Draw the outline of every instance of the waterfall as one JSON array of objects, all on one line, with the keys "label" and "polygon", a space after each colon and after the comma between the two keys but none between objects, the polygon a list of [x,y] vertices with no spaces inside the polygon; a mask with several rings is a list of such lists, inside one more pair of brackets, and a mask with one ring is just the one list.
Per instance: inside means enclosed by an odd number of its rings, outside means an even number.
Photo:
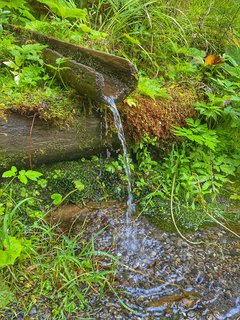
[{"label": "waterfall", "polygon": [[105,97],[106,104],[107,104],[113,114],[114,118],[114,123],[117,130],[119,140],[121,141],[123,152],[124,168],[127,180],[127,186],[128,194],[127,207],[126,218],[127,226],[129,223],[129,219],[131,216],[131,214],[134,210],[133,197],[132,192],[131,173],[128,155],[127,150],[126,141],[122,124],[121,118],[113,97]]}]

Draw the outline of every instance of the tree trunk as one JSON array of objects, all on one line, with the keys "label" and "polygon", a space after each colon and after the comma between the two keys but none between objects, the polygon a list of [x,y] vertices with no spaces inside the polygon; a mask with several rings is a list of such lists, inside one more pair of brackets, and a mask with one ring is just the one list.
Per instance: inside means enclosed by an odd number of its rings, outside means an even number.
[{"label": "tree trunk", "polygon": [[[8,168],[12,165],[29,167],[31,162],[34,165],[65,160],[71,160],[78,159],[82,157],[88,157],[97,154],[118,143],[115,135],[107,136],[103,129],[103,125],[100,116],[94,114],[84,115],[76,115],[71,126],[62,128],[61,127],[53,126],[42,120],[37,118],[33,121],[33,117],[28,117],[13,113],[9,113],[6,121],[0,117],[0,171]],[[30,134],[32,126],[32,134]]]}]

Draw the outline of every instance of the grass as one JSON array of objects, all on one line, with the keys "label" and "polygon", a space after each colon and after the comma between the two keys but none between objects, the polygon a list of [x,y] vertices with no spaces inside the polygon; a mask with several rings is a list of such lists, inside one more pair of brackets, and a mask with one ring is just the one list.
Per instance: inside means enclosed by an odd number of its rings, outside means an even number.
[{"label": "grass", "polygon": [[[8,284],[11,289],[7,297],[4,301],[6,305],[11,300],[18,301],[17,306],[10,304],[7,309],[0,311],[0,316],[11,312],[23,312],[26,318],[33,307],[39,308],[52,319],[64,319],[75,314],[79,310],[86,308],[89,299],[92,294],[98,294],[102,295],[110,280],[114,276],[117,260],[112,256],[104,252],[99,252],[94,249],[95,236],[87,242],[84,238],[84,230],[75,236],[58,234],[55,226],[50,226],[40,220],[35,222],[33,226],[28,228],[28,234],[24,236],[30,236],[32,240],[32,244],[35,252],[27,259],[23,262],[18,262],[14,267],[9,266],[7,270],[0,270],[3,283]],[[16,300],[11,292],[15,292]],[[107,260],[109,267],[105,267]]]},{"label": "grass", "polygon": [[[95,294],[100,300],[106,290],[112,290],[111,284],[114,278],[118,262],[116,258],[108,253],[94,249],[101,230],[93,234],[85,231],[85,221],[78,228],[77,233],[70,227],[65,229],[57,224],[47,223],[45,218],[55,207],[49,195],[51,188],[55,187],[53,192],[64,190],[56,187],[56,180],[60,183],[66,176],[67,172],[72,174],[68,179],[76,179],[77,170],[82,166],[82,172],[86,172],[86,162],[82,161],[79,168],[75,162],[75,173],[73,170],[74,164],[65,172],[50,169],[49,182],[48,188],[46,189],[47,182],[40,173],[32,170],[20,171],[13,167],[2,175],[7,182],[2,182],[0,190],[1,201],[0,212],[0,246],[13,258],[3,261],[0,256],[0,272],[1,284],[0,295],[0,318],[8,316],[13,319],[18,315],[27,316],[37,308],[51,319],[65,319],[72,316],[76,316],[78,311],[88,308],[91,297]],[[87,201],[85,193],[75,198],[75,201]],[[88,192],[92,183],[87,177],[85,182]],[[71,194],[73,187],[69,180],[67,192]],[[92,193],[96,198],[102,199],[93,187]],[[89,165],[89,178],[93,168]],[[96,170],[96,159],[92,162]],[[10,240],[10,246],[6,245]],[[96,179],[92,175],[91,179]]]}]

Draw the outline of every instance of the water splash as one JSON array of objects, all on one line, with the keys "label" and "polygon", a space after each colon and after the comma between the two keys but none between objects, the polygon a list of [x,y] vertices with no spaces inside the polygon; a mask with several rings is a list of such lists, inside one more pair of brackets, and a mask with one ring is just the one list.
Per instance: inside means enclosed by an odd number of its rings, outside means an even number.
[{"label": "water splash", "polygon": [[106,103],[112,112],[114,117],[114,123],[118,133],[118,137],[121,142],[123,151],[124,168],[127,180],[127,185],[128,195],[127,206],[126,219],[127,227],[129,224],[129,220],[131,216],[131,214],[134,210],[131,179],[131,173],[129,160],[127,150],[126,141],[122,124],[121,118],[113,97],[105,97],[105,99]]}]

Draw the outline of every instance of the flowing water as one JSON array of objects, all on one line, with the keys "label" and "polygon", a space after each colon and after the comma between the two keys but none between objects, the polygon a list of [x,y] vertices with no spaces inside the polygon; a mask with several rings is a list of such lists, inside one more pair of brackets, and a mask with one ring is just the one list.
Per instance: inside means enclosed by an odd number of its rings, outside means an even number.
[{"label": "flowing water", "polygon": [[131,173],[128,155],[126,141],[125,137],[122,123],[121,118],[113,97],[105,97],[106,101],[106,102],[114,117],[114,123],[118,133],[118,137],[121,143],[123,151],[124,168],[127,180],[128,199],[127,204],[126,220],[126,224],[129,225],[129,220],[131,216],[131,214],[134,210],[133,197],[132,192],[131,177]]},{"label": "flowing water", "polygon": [[106,97],[106,103],[111,111],[113,115],[114,119],[114,123],[117,130],[119,140],[121,141],[123,152],[123,157],[125,174],[127,179],[127,185],[128,195],[126,215],[126,223],[119,229],[118,236],[117,254],[119,257],[122,256],[122,251],[125,250],[125,255],[129,256],[133,255],[140,250],[142,245],[137,236],[138,230],[136,226],[131,219],[131,215],[135,208],[133,201],[132,189],[131,178],[131,173],[129,159],[127,149],[126,141],[125,137],[122,123],[121,118],[113,97]]}]

